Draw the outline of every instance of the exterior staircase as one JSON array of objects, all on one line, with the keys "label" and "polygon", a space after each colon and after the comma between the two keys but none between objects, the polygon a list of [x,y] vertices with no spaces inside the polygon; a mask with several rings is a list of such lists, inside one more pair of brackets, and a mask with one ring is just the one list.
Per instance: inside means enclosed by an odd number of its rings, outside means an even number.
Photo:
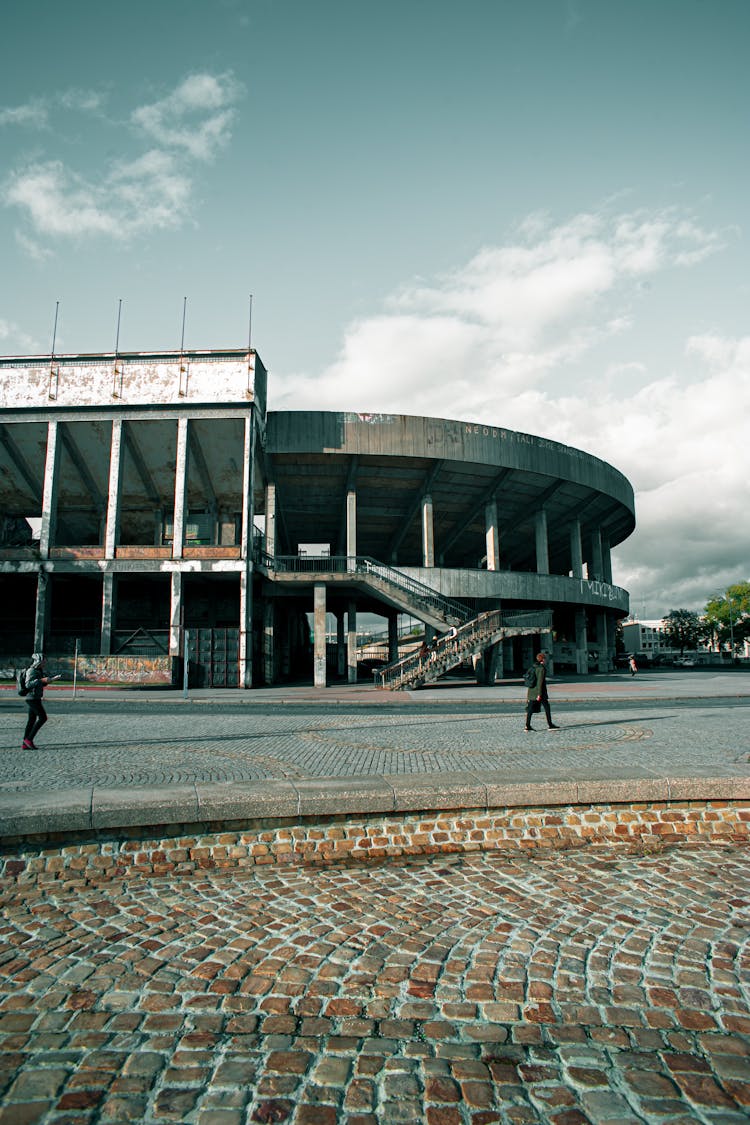
[{"label": "exterior staircase", "polygon": [[466,657],[479,654],[492,645],[507,637],[518,635],[531,635],[551,630],[552,624],[552,611],[545,611],[506,615],[500,610],[493,610],[478,615],[456,628],[455,634],[445,634],[437,638],[425,656],[416,652],[375,672],[375,677],[379,687],[390,690],[414,689],[435,681],[446,672],[462,663]]},{"label": "exterior staircase", "polygon": [[372,591],[388,604],[425,622],[435,628],[442,629],[451,626],[462,626],[472,618],[472,609],[455,599],[446,597],[395,568],[366,556],[273,556],[258,554],[255,562],[271,581],[290,584],[310,581],[312,574],[327,584],[345,583]]}]

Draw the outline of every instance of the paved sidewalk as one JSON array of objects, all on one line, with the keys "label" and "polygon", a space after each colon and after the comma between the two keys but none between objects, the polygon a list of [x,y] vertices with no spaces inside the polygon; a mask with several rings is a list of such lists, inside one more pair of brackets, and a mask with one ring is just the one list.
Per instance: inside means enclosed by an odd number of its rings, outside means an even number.
[{"label": "paved sidewalk", "polygon": [[25,711],[23,701],[8,694],[0,699],[0,837],[25,833],[322,813],[476,807],[533,802],[555,794],[558,803],[748,797],[750,787],[750,675],[692,673],[553,682],[551,692],[558,732],[523,732],[523,689],[517,681],[483,689],[458,679],[418,693],[383,693],[365,684],[316,691],[310,688],[263,689],[247,693],[192,692],[186,700],[179,692],[91,692],[77,700],[66,690],[48,691],[49,724],[39,733],[36,753],[18,750]]}]

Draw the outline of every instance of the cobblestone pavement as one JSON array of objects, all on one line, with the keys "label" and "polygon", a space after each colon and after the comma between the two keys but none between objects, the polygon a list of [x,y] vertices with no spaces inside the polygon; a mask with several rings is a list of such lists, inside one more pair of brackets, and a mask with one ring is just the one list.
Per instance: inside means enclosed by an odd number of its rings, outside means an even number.
[{"label": "cobblestone pavement", "polygon": [[605,851],[512,858],[492,853],[331,868],[277,868],[76,888],[20,888],[4,896],[0,946],[0,1042],[2,1058],[0,1125],[69,1125],[122,1122],[240,1125],[261,1122],[367,1125],[404,1121],[438,1125],[647,1123],[737,1125],[750,1115],[750,858],[746,849],[706,847],[643,857]]},{"label": "cobblestone pavement", "polygon": [[521,777],[600,776],[727,775],[747,775],[750,752],[750,699],[717,702],[615,701],[606,706],[568,704],[553,711],[561,730],[547,733],[543,720],[531,736],[523,731],[523,714],[504,705],[419,705],[369,708],[359,705],[334,709],[301,705],[293,708],[245,707],[218,703],[182,706],[141,703],[89,705],[50,701],[50,720],[37,737],[39,751],[21,753],[18,748],[25,708],[23,703],[3,706],[0,739],[0,791],[51,790],[91,785],[112,787],[385,774],[432,774],[442,772],[506,768]]}]

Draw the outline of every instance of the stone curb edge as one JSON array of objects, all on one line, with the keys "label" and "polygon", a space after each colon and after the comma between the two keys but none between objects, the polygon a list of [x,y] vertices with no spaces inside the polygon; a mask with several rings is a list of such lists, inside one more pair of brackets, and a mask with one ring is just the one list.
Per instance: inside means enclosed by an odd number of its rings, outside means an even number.
[{"label": "stone curb edge", "polygon": [[41,834],[126,829],[175,824],[308,818],[314,816],[396,815],[420,812],[523,807],[750,799],[750,775],[576,779],[564,776],[537,782],[509,781],[507,771],[443,773],[439,775],[382,775],[219,783],[193,783],[159,787],[83,787],[52,791],[38,790],[0,794],[0,842],[5,838]]}]

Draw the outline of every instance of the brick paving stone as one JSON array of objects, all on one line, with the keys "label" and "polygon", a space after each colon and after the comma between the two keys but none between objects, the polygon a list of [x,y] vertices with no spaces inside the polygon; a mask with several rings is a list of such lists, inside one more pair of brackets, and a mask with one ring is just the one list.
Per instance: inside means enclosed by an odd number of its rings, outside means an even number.
[{"label": "brick paving stone", "polygon": [[[268,1122],[362,1125],[422,1121],[443,1125],[626,1123],[740,1125],[750,1107],[750,1011],[747,1004],[747,927],[737,924],[750,895],[750,855],[738,846],[638,855],[569,852],[498,860],[487,853],[324,868],[233,869],[91,886],[4,890],[0,942],[0,1125],[143,1122],[147,1125],[243,1125]],[[412,986],[425,984],[430,995],[415,997]]]}]

